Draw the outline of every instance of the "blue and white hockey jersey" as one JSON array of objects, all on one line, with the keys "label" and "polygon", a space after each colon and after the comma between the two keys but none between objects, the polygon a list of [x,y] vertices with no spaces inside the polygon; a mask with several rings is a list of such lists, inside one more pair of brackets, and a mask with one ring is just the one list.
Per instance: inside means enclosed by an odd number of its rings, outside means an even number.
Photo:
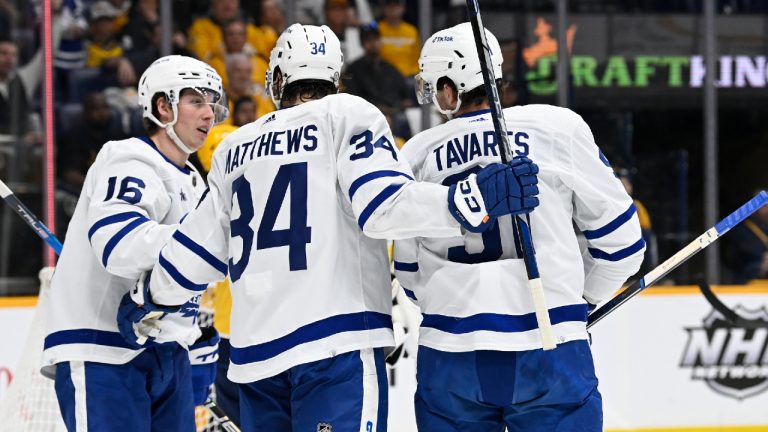
[{"label": "blue and white hockey jersey", "polygon": [[[190,164],[181,169],[163,155],[147,137],[107,142],[86,175],[85,184],[69,226],[63,250],[53,277],[43,358],[44,372],[50,376],[54,373],[53,365],[65,361],[88,361],[112,364],[125,364],[143,351],[130,348],[119,333],[116,319],[117,309],[124,294],[134,287],[140,275],[154,265],[161,249],[177,228],[180,221],[198,202],[205,188],[203,180]],[[180,312],[167,316],[160,321],[162,331],[156,342],[177,341],[185,346],[193,342],[200,333],[196,323],[198,298],[184,304]]]},{"label": "blue and white hockey jersey", "polygon": [[[644,246],[636,213],[632,201],[595,143],[589,127],[581,118],[570,110],[544,105],[530,105],[504,109],[510,144],[515,155],[530,157],[539,167],[540,204],[530,215],[530,224],[539,268],[555,337],[559,343],[586,338],[587,307],[582,296],[594,304],[614,293],[627,278],[637,271],[642,261]],[[397,278],[408,294],[420,307],[423,317],[418,342],[430,348],[452,352],[479,350],[521,351],[542,348],[519,241],[513,233],[510,216],[499,219],[493,228],[482,234],[467,233],[453,238],[417,238],[395,242],[394,265]],[[411,165],[416,179],[449,185],[499,158],[490,110],[469,113],[416,135],[402,149],[403,156]],[[590,247],[581,254],[573,226],[574,222],[587,238]]]},{"label": "blue and white hockey jersey", "polygon": [[385,238],[401,238],[415,235],[460,236],[460,227],[447,210],[447,186],[413,182],[410,168],[399,154],[384,116],[372,105],[358,97],[340,93],[271,113],[229,135],[217,148],[208,179],[210,191],[182,225],[177,235],[164,249],[151,277],[151,298],[162,304],[179,304],[203,290],[210,281],[222,279],[228,270],[232,283],[231,348],[230,380],[243,383],[270,377],[292,367],[360,349],[393,346],[389,266]]}]

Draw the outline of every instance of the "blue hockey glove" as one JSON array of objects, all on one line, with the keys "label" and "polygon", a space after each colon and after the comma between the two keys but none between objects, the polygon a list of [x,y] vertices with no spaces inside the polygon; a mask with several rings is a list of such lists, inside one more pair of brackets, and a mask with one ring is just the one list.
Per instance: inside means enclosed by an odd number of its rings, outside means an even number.
[{"label": "blue hockey glove", "polygon": [[537,180],[538,166],[527,158],[515,158],[507,165],[497,163],[491,164],[483,168],[476,174],[472,174],[465,179],[450,187],[448,202],[451,213],[464,228],[471,232],[482,232],[488,229],[497,217],[509,214],[515,215],[528,213],[539,204]]},{"label": "blue hockey glove", "polygon": [[117,314],[117,322],[119,330],[124,340],[132,347],[136,349],[146,347],[152,343],[159,334],[160,330],[158,321],[168,313],[179,311],[179,306],[171,307],[158,305],[152,302],[149,290],[150,272],[141,276],[134,289],[123,295]]},{"label": "blue hockey glove", "polygon": [[189,357],[191,365],[191,372],[193,387],[193,396],[195,405],[201,405],[205,403],[208,397],[210,388],[215,379],[217,366],[218,354],[218,346],[220,338],[218,333],[214,327],[201,327],[201,336],[197,339],[193,345],[189,346]]}]

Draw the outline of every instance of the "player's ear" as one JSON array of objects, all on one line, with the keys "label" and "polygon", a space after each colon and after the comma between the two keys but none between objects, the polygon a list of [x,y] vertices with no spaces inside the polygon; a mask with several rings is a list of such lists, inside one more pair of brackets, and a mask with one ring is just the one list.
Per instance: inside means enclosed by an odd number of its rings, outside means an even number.
[{"label": "player's ear", "polygon": [[155,107],[159,115],[158,118],[162,123],[166,123],[173,120],[173,113],[171,105],[168,102],[168,101],[165,95],[158,97],[155,103]]}]

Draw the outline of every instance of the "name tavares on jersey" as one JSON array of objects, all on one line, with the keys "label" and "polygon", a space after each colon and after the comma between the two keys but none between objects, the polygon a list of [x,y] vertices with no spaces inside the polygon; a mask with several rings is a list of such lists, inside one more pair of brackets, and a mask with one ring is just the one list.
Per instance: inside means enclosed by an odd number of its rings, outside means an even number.
[{"label": "name tavares on jersey", "polygon": [[[498,147],[496,143],[496,136],[494,131],[483,131],[474,133],[466,134],[462,136],[449,139],[445,144],[441,145],[433,150],[435,161],[438,171],[455,167],[469,162],[478,157],[489,156],[494,156],[498,157]],[[507,131],[507,134],[510,138],[510,144],[513,145],[514,156],[526,156],[529,152],[529,134],[525,132],[519,132]]]},{"label": "name tavares on jersey", "polygon": [[314,123],[293,129],[270,131],[258,136],[255,140],[242,143],[233,146],[228,150],[226,160],[226,174],[230,173],[246,162],[260,157],[290,155],[300,152],[310,152],[316,150],[318,146],[317,132],[318,128]]}]

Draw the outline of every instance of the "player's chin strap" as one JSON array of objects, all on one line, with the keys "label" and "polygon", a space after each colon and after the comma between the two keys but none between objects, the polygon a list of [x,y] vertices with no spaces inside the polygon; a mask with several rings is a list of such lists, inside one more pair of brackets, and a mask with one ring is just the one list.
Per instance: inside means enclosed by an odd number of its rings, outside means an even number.
[{"label": "player's chin strap", "polygon": [[715,294],[707,283],[700,283],[699,287],[705,298],[716,311],[721,314],[726,321],[736,326],[746,328],[768,328],[768,323],[760,319],[748,319],[743,317],[733,310],[727,307]]},{"label": "player's chin strap", "polygon": [[184,144],[178,136],[173,127],[176,123],[178,119],[178,105],[173,108],[174,116],[173,121],[165,125],[164,128],[171,139],[177,146],[179,149],[187,155],[190,155],[196,151],[188,147]]}]

